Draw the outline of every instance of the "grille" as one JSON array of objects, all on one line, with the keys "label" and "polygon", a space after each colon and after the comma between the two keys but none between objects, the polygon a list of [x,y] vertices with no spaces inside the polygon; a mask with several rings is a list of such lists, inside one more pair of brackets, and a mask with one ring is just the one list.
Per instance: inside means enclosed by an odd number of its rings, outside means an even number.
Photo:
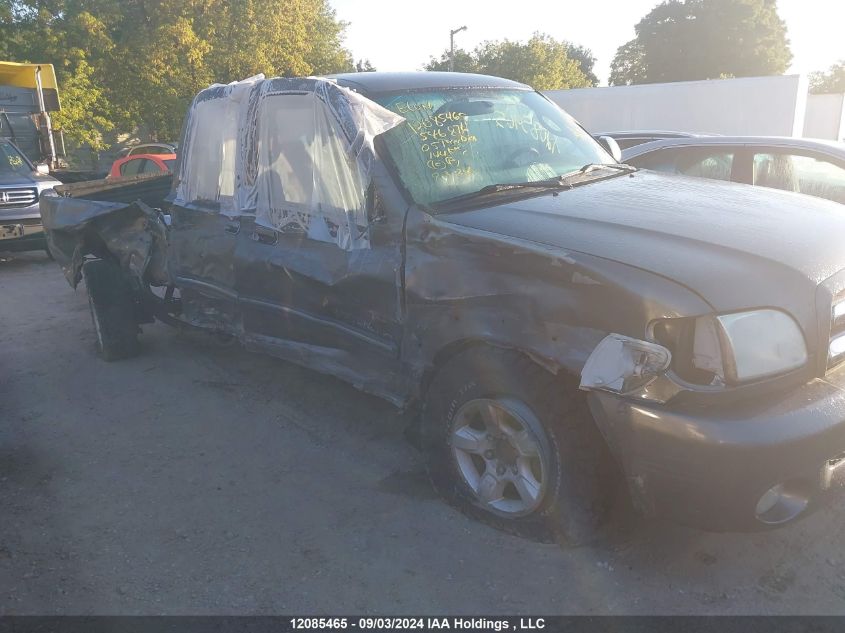
[{"label": "grille", "polygon": [[0,209],[6,208],[25,207],[35,204],[38,198],[38,193],[36,188],[0,188]]}]

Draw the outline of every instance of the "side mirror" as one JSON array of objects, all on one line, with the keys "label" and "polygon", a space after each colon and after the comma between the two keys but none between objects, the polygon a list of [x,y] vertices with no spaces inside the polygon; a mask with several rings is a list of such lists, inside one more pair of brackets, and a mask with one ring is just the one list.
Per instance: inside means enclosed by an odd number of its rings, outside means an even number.
[{"label": "side mirror", "polygon": [[38,174],[45,175],[49,175],[50,171],[49,165],[41,163],[36,165],[36,171]]},{"label": "side mirror", "polygon": [[622,158],[622,151],[615,139],[609,136],[602,136],[597,139],[600,145],[611,154],[616,162],[621,162]]}]

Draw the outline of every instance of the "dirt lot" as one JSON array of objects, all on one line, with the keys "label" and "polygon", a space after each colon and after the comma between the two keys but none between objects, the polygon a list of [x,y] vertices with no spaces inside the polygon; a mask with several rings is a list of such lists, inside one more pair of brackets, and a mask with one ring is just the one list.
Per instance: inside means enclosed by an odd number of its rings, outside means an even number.
[{"label": "dirt lot", "polygon": [[845,502],[774,533],[747,535],[708,534],[664,524],[639,522],[604,546],[567,551],[521,540],[472,522],[434,497],[422,473],[420,456],[403,440],[401,416],[388,405],[339,382],[288,364],[178,333],[162,325],[146,326],[141,357],[109,365],[97,359],[84,290],[71,291],[56,265],[38,252],[0,260],[0,614],[145,614],[338,613],[748,613],[845,613]]}]

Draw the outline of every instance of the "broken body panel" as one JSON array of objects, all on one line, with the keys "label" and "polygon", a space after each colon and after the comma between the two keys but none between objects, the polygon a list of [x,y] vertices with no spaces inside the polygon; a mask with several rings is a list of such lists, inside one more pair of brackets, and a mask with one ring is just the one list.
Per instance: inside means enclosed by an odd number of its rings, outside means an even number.
[{"label": "broken body panel", "polygon": [[[599,344],[611,334],[661,347],[653,324],[770,306],[790,315],[803,333],[809,358],[799,369],[745,384],[695,383],[667,361],[624,397],[601,388],[594,375],[584,377],[595,420],[625,472],[637,506],[649,512],[668,513],[708,527],[756,527],[753,501],[778,480],[806,480],[845,447],[845,397],[826,365],[831,303],[845,288],[844,221],[836,205],[775,192],[643,172],[585,177],[574,186],[483,196],[453,207],[418,203],[409,192],[379,135],[403,124],[403,119],[364,98],[432,88],[440,78],[430,72],[421,87],[375,76],[369,89],[356,77],[321,80],[251,80],[202,92],[188,115],[177,176],[167,201],[91,202],[92,188],[59,187],[59,196],[43,196],[41,206],[52,249],[74,287],[85,255],[116,259],[140,285],[173,286],[181,293],[179,321],[236,336],[247,346],[342,378],[401,407],[419,401],[438,366],[470,345],[489,345],[521,351],[551,372],[579,376]],[[335,117],[294,149],[299,137],[269,138],[260,126],[279,119],[259,115],[272,98],[305,98],[317,117]],[[218,134],[222,155],[190,164],[192,135],[202,133],[202,104],[218,100],[230,124],[229,140]],[[527,90],[503,79],[465,77],[473,90]],[[725,479],[706,475],[724,466],[738,492],[728,500],[718,498]],[[285,152],[310,159],[311,171],[278,164]],[[330,172],[350,184],[338,191],[314,179]],[[281,173],[283,184],[262,182],[262,173]],[[330,165],[313,159],[317,147],[333,158]],[[744,473],[744,464],[755,464],[753,474]],[[118,188],[101,196],[126,195]],[[801,429],[805,415],[814,419]]]}]

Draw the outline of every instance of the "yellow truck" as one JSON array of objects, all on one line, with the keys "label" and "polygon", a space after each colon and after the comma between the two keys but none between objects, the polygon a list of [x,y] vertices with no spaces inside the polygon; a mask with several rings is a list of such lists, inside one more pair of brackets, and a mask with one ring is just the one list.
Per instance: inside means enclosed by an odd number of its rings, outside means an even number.
[{"label": "yellow truck", "polygon": [[50,113],[61,109],[55,72],[52,64],[38,64],[7,62],[0,62],[0,137],[10,140],[22,151],[31,162],[47,164],[51,169],[59,168],[59,157],[64,154],[61,134],[54,133]]},{"label": "yellow truck", "polygon": [[43,192],[59,184],[58,180],[50,176],[50,171],[59,167],[59,152],[49,114],[60,109],[55,73],[52,65],[0,62],[0,252],[47,249],[39,211],[39,200]]}]

